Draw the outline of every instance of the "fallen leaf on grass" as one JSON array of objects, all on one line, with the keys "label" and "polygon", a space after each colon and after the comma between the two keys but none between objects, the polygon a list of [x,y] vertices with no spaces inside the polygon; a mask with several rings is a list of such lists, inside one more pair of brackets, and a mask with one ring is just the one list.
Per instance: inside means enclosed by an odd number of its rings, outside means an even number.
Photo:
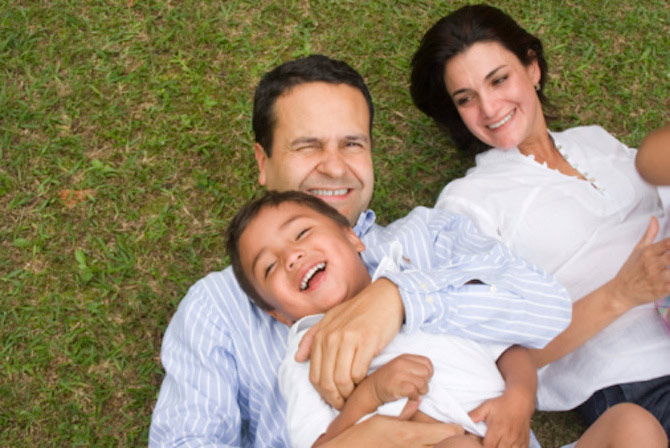
[{"label": "fallen leaf on grass", "polygon": [[80,203],[84,201],[89,197],[94,195],[94,190],[91,189],[79,190],[64,189],[59,191],[58,196],[63,202],[67,208],[71,208]]}]

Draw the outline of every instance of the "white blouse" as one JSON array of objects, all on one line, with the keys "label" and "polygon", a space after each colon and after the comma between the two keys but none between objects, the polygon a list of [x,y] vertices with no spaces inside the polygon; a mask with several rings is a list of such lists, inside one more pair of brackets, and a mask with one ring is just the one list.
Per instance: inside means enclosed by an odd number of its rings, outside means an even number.
[{"label": "white blouse", "polygon": [[[564,132],[550,133],[561,153],[587,180],[565,175],[542,164],[514,149],[506,150],[495,148],[478,155],[475,166],[462,178],[449,183],[440,194],[436,207],[469,216],[484,233],[502,241],[515,252],[554,274],[576,301],[614,277],[644,232],[652,215],[657,216],[664,229],[666,218],[657,189],[641,180],[634,166],[635,150],[627,147],[598,126],[572,128]],[[613,384],[645,380],[670,374],[670,340],[653,305],[644,305],[629,311],[574,352],[543,368],[539,373],[538,408],[545,410],[571,409],[583,402],[595,391]]]}]

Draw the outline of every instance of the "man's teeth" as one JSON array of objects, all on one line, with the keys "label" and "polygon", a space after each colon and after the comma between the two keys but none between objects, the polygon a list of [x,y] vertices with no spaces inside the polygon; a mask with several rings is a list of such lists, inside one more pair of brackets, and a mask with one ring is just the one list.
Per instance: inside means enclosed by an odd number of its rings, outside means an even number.
[{"label": "man's teeth", "polygon": [[325,262],[321,262],[316,265],[309,270],[305,275],[301,283],[301,291],[304,291],[308,286],[309,282],[313,276],[314,275],[319,271],[324,269],[326,265],[326,263]]},{"label": "man's teeth", "polygon": [[514,113],[514,110],[511,112],[504,118],[500,121],[496,123],[489,125],[488,126],[489,129],[495,129],[503,125],[510,120]]},{"label": "man's teeth", "polygon": [[314,189],[310,190],[312,194],[320,196],[329,196],[344,195],[346,194],[348,190],[347,188],[342,188],[344,189],[330,190],[318,189]]}]

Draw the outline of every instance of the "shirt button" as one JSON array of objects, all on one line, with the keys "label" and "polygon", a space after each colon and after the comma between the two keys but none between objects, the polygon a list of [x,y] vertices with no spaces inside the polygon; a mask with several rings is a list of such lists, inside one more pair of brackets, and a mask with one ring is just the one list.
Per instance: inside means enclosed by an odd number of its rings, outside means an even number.
[{"label": "shirt button", "polygon": [[495,285],[491,285],[490,288],[490,292],[493,293],[497,292],[497,287]]},{"label": "shirt button", "polygon": [[434,297],[431,295],[430,295],[426,297],[426,301],[430,304],[433,304],[434,301]]}]

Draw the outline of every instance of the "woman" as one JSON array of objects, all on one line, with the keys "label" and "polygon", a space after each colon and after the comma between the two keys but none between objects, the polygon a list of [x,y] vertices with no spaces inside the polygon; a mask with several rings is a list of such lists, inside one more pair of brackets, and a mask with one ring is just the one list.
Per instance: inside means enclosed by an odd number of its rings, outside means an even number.
[{"label": "woman", "polygon": [[476,164],[464,178],[451,182],[442,192],[435,206],[470,216],[483,233],[503,241],[513,250],[557,276],[573,297],[573,321],[568,329],[543,350],[534,352],[539,371],[538,408],[551,411],[578,408],[590,425],[609,407],[620,402],[633,402],[648,409],[670,433],[670,340],[652,303],[670,293],[670,239],[653,243],[659,228],[655,216],[665,219],[656,189],[643,181],[635,171],[634,152],[598,126],[580,127],[560,132],[548,131],[542,107],[547,70],[541,42],[499,9],[484,5],[466,6],[441,19],[425,34],[412,62],[411,92],[415,105],[446,130],[460,149],[477,151]]}]

